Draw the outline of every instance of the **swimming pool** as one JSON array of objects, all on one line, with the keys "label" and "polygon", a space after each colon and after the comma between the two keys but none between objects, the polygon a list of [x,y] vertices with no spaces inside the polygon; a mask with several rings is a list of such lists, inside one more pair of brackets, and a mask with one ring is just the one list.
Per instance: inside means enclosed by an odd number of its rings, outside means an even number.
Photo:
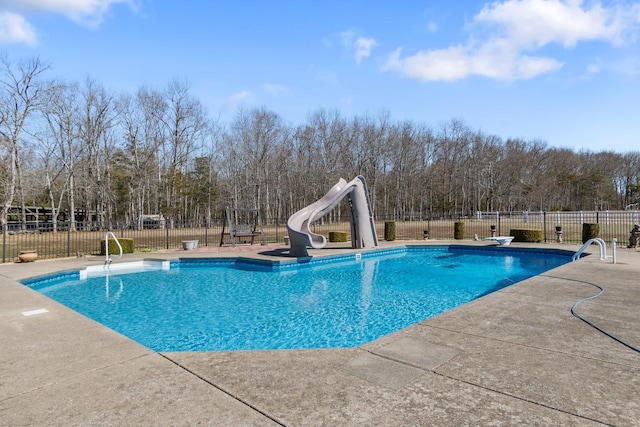
[{"label": "swimming pool", "polygon": [[28,286],[55,300],[156,351],[208,351],[355,347],[570,261],[572,254],[560,251],[528,250],[486,247],[442,246],[409,246],[347,255],[276,262],[251,259],[208,258],[171,261],[169,269],[138,272],[125,272],[80,279],[80,271],[22,281]]}]

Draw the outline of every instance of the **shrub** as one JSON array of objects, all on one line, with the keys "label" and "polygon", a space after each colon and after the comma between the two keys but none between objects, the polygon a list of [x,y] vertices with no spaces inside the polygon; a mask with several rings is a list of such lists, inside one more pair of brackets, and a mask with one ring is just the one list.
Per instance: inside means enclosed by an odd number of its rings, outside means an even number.
[{"label": "shrub", "polygon": [[384,233],[384,240],[389,241],[394,241],[396,238],[396,222],[394,221],[387,221],[385,222]]},{"label": "shrub", "polygon": [[464,232],[465,226],[464,222],[455,222],[454,225],[454,239],[459,240],[465,239],[464,238]]},{"label": "shrub", "polygon": [[582,242],[583,244],[587,242],[589,240],[593,238],[599,237],[599,224],[597,223],[583,223],[582,232]]},{"label": "shrub", "polygon": [[[134,242],[133,238],[118,238],[118,242],[119,242],[122,248],[123,253],[134,253]],[[117,243],[112,239],[108,239],[108,246],[109,254],[120,254],[119,249]],[[105,256],[105,240],[101,238],[100,247],[100,254]]]},{"label": "shrub", "polygon": [[339,231],[333,231],[329,232],[329,242],[347,242],[348,240],[348,234],[347,232]]},{"label": "shrub", "polygon": [[538,243],[543,241],[543,231],[539,229],[510,229],[510,236],[514,237],[514,242],[521,242]]}]

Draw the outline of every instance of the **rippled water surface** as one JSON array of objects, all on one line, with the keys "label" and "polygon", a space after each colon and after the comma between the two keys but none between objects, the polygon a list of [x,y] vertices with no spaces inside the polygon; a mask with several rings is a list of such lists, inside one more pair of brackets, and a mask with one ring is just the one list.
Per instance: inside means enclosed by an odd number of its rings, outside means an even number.
[{"label": "rippled water surface", "polygon": [[444,247],[414,247],[407,249],[384,251],[379,255],[364,254],[359,261],[352,256],[303,264],[294,263],[279,267],[216,260],[192,262],[174,262],[170,270],[111,275],[80,280],[77,275],[27,283],[34,289],[156,351],[208,351],[270,349],[354,347],[418,322],[497,290],[570,261],[570,256],[538,252],[460,250]]}]

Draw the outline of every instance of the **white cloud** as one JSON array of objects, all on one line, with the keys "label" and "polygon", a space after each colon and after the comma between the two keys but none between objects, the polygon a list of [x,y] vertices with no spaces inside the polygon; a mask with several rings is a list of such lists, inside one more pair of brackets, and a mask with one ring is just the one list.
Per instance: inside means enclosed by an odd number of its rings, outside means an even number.
[{"label": "white cloud", "polygon": [[372,38],[359,37],[355,42],[355,58],[357,63],[361,63],[362,59],[370,56],[372,49],[377,46],[376,40]]},{"label": "white cloud", "polygon": [[229,98],[227,102],[229,109],[233,111],[239,107],[251,103],[253,97],[250,91],[244,90],[239,92],[232,94]]},{"label": "white cloud", "polygon": [[620,6],[604,7],[599,3],[583,7],[584,0],[510,0],[485,5],[481,12],[473,18],[475,23],[496,26],[504,38],[509,38],[514,44],[525,47],[537,48],[552,43],[558,43],[566,47],[573,47],[581,40],[602,40],[617,44],[623,43],[628,36],[634,25],[638,23],[640,4],[636,3],[624,8]]},{"label": "white cloud", "polygon": [[468,57],[462,47],[453,47],[447,50],[423,51],[403,59],[400,57],[401,53],[401,49],[396,50],[389,58],[385,69],[400,71],[408,77],[422,81],[443,80],[457,80],[466,77],[469,73]]},{"label": "white cloud", "polygon": [[352,44],[355,37],[355,35],[354,31],[348,30],[349,31],[344,31],[339,34],[340,39],[344,47],[350,47]]},{"label": "white cloud", "polygon": [[562,67],[562,61],[535,53],[553,43],[569,48],[583,41],[603,41],[615,46],[635,41],[640,23],[640,3],[606,7],[597,2],[586,6],[584,0],[505,0],[488,4],[473,18],[470,36],[466,44],[447,48],[422,51],[401,58],[401,50],[397,50],[390,55],[384,69],[396,71],[410,78],[426,81],[454,81],[477,75],[500,80],[530,79],[541,74],[555,71]]},{"label": "white cloud", "polygon": [[588,65],[582,78],[586,80],[589,79],[602,72],[602,64],[598,61]]},{"label": "white cloud", "polygon": [[31,12],[40,12],[60,14],[80,24],[96,28],[102,21],[104,16],[113,4],[127,4],[134,10],[137,6],[136,0],[0,0],[0,9],[7,9],[16,12],[28,13]]},{"label": "white cloud", "polygon": [[516,57],[500,54],[492,54],[488,52],[482,52],[478,54],[470,54],[464,46],[458,46],[443,50],[439,50],[420,52],[404,59],[400,58],[401,50],[397,50],[390,57],[384,70],[393,70],[398,71],[410,78],[422,81],[454,81],[463,79],[473,75],[479,75],[500,80],[523,79],[531,78],[539,74],[556,70],[562,67],[562,63],[550,58],[522,56]]},{"label": "white cloud", "polygon": [[137,9],[137,0],[0,0],[0,43],[20,42],[30,44],[36,44],[35,31],[26,18],[30,13],[48,13],[61,15],[81,25],[96,29],[102,22],[104,17],[113,5],[120,4],[126,4],[133,10]]},{"label": "white cloud", "polygon": [[263,86],[266,91],[274,95],[279,95],[283,93],[288,92],[288,90],[285,86],[278,85],[266,83]]},{"label": "white cloud", "polygon": [[351,31],[340,32],[341,43],[349,53],[354,55],[355,61],[359,64],[363,59],[368,57],[371,55],[371,51],[379,44],[374,38],[371,38],[356,36],[355,32]]},{"label": "white cloud", "polygon": [[25,43],[29,45],[36,45],[36,35],[33,28],[22,15],[17,14],[10,12],[0,12],[0,44],[11,43]]},{"label": "white cloud", "polygon": [[561,68],[563,64],[560,62],[552,58],[540,57],[532,57],[524,55],[517,58],[513,65],[513,72],[508,78],[523,79],[529,79],[548,72],[555,71]]}]

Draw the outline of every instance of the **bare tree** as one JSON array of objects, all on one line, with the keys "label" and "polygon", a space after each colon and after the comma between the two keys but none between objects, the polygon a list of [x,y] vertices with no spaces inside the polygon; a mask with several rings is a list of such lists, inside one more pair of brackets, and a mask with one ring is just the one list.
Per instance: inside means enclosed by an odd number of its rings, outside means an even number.
[{"label": "bare tree", "polygon": [[162,169],[166,179],[165,186],[165,197],[166,205],[171,213],[177,218],[182,219],[187,211],[185,192],[186,179],[190,163],[194,156],[195,150],[202,145],[202,141],[206,136],[208,125],[202,103],[190,95],[188,84],[174,80],[168,86],[165,93],[165,108],[162,120],[164,127],[164,135],[162,147],[164,165]]},{"label": "bare tree", "polygon": [[[285,217],[320,198],[340,177],[365,176],[374,213],[399,219],[421,219],[437,211],[441,216],[468,215],[480,210],[501,211],[567,209],[608,209],[637,207],[640,191],[640,155],[548,148],[546,141],[505,138],[472,130],[461,119],[452,119],[434,130],[425,123],[392,120],[389,113],[383,111],[377,116],[343,117],[338,110],[319,109],[310,113],[303,125],[289,126],[280,115],[264,107],[239,111],[230,124],[213,127],[200,101],[191,94],[188,84],[174,79],[162,91],[142,87],[135,93],[117,97],[89,78],[82,85],[49,83],[42,78],[49,67],[36,58],[13,64],[3,55],[0,68],[0,189],[4,196],[0,223],[6,224],[9,211],[17,198],[22,206],[22,223],[25,227],[25,202],[51,204],[55,228],[60,209],[69,208],[72,225],[76,223],[75,213],[84,209],[96,226],[103,226],[106,220],[125,218],[139,228],[145,213],[162,214],[177,220],[205,219],[207,223],[226,205],[260,208],[266,217]],[[347,210],[344,203],[324,220],[339,220]]]},{"label": "bare tree", "polygon": [[[75,213],[76,209],[76,177],[78,160],[81,154],[78,137],[78,88],[76,84],[68,84],[66,85],[59,85],[50,97],[47,106],[42,111],[46,124],[46,128],[39,139],[43,152],[43,157],[45,168],[45,180],[53,217],[53,231],[57,231],[57,220],[63,199],[66,193],[69,210],[69,226],[71,231],[75,231],[76,227]],[[60,175],[64,172],[64,183],[59,190],[58,196],[54,196],[54,180]]]},{"label": "bare tree", "polygon": [[393,204],[391,210],[385,209],[387,213],[402,218],[413,219],[420,214],[421,199],[420,182],[420,174],[423,163],[423,146],[420,144],[421,140],[418,134],[418,130],[411,122],[405,121],[394,126],[390,129],[387,143],[390,153],[387,159],[387,164],[389,168],[386,186],[393,198],[387,192],[386,199]]},{"label": "bare tree", "polygon": [[93,212],[93,217],[85,218],[92,222],[92,226],[101,227],[105,222],[105,215],[109,182],[107,174],[109,153],[114,140],[111,132],[116,123],[113,94],[109,93],[99,84],[88,78],[80,91],[80,101],[78,121],[78,135],[83,156],[82,196],[86,203],[88,217]]},{"label": "bare tree", "polygon": [[124,141],[123,155],[117,157],[128,192],[129,205],[124,215],[128,222],[136,228],[141,228],[144,214],[159,214],[161,210],[159,198],[162,179],[160,171],[160,156],[158,151],[164,140],[164,126],[162,120],[166,106],[162,93],[140,87],[135,97],[128,94],[122,95],[116,103],[121,136]]},{"label": "bare tree", "polygon": [[322,193],[335,184],[342,174],[340,167],[343,163],[341,160],[346,138],[347,121],[340,114],[337,110],[328,111],[323,109],[319,109],[309,117],[309,123],[314,132],[312,136],[312,146],[313,152],[308,154],[317,159],[317,169],[313,171],[316,177],[323,177],[317,181],[320,185],[316,196],[321,196]]},{"label": "bare tree", "polygon": [[467,202],[464,192],[466,182],[469,178],[467,172],[469,156],[469,143],[471,136],[471,130],[459,119],[452,119],[451,121],[442,125],[438,140],[436,151],[436,157],[434,165],[437,169],[437,173],[440,177],[440,187],[436,190],[439,194],[440,202],[439,208],[443,216],[464,212]]},{"label": "bare tree", "polygon": [[622,201],[621,206],[626,209],[634,208],[639,210],[640,206],[640,152],[638,151],[627,153],[622,156],[620,173],[616,178],[618,188],[618,192],[622,197]]},{"label": "bare tree", "polygon": [[[166,166],[165,159],[162,148],[166,143],[166,130],[164,124],[164,118],[167,106],[163,93],[147,88],[140,88],[137,94],[136,104],[142,112],[143,127],[142,136],[140,140],[144,148],[141,150],[150,156],[150,168],[146,169],[146,173],[149,178],[149,184],[148,193],[142,206],[142,210],[148,213],[161,214],[166,204],[163,198],[164,173]],[[137,220],[141,220],[140,216]]]},{"label": "bare tree", "polygon": [[236,141],[234,145],[235,156],[242,162],[244,171],[243,175],[242,190],[246,194],[245,202],[247,206],[256,209],[261,209],[270,214],[272,213],[272,188],[277,178],[275,170],[278,163],[275,156],[288,138],[288,132],[280,116],[264,108],[259,108],[248,111],[240,110],[231,126],[232,136]]},{"label": "bare tree", "polygon": [[472,138],[471,156],[469,168],[471,193],[470,206],[475,211],[496,211],[496,195],[499,185],[503,180],[503,169],[499,166],[504,158],[504,146],[502,140],[498,137],[494,135],[486,135],[480,132],[476,132]]},{"label": "bare tree", "polygon": [[22,165],[23,161],[22,153],[27,143],[23,138],[28,120],[46,101],[51,83],[42,80],[42,75],[49,69],[49,65],[43,63],[37,57],[21,61],[15,67],[6,55],[1,55],[0,60],[0,136],[2,149],[8,153],[8,180],[4,189],[3,206],[0,218],[3,228],[6,223],[9,210],[13,204],[16,188],[19,189],[22,208],[22,227],[26,226],[24,203],[25,198],[24,187],[21,182],[23,175]]},{"label": "bare tree", "polygon": [[320,186],[317,179],[309,180],[302,180],[298,177],[312,177],[317,170],[317,156],[315,156],[314,141],[314,130],[311,125],[305,124],[297,127],[293,132],[291,139],[291,157],[288,161],[288,166],[286,170],[286,177],[289,184],[287,197],[288,201],[288,208],[291,213],[310,203],[312,198],[317,194],[316,188]]}]

